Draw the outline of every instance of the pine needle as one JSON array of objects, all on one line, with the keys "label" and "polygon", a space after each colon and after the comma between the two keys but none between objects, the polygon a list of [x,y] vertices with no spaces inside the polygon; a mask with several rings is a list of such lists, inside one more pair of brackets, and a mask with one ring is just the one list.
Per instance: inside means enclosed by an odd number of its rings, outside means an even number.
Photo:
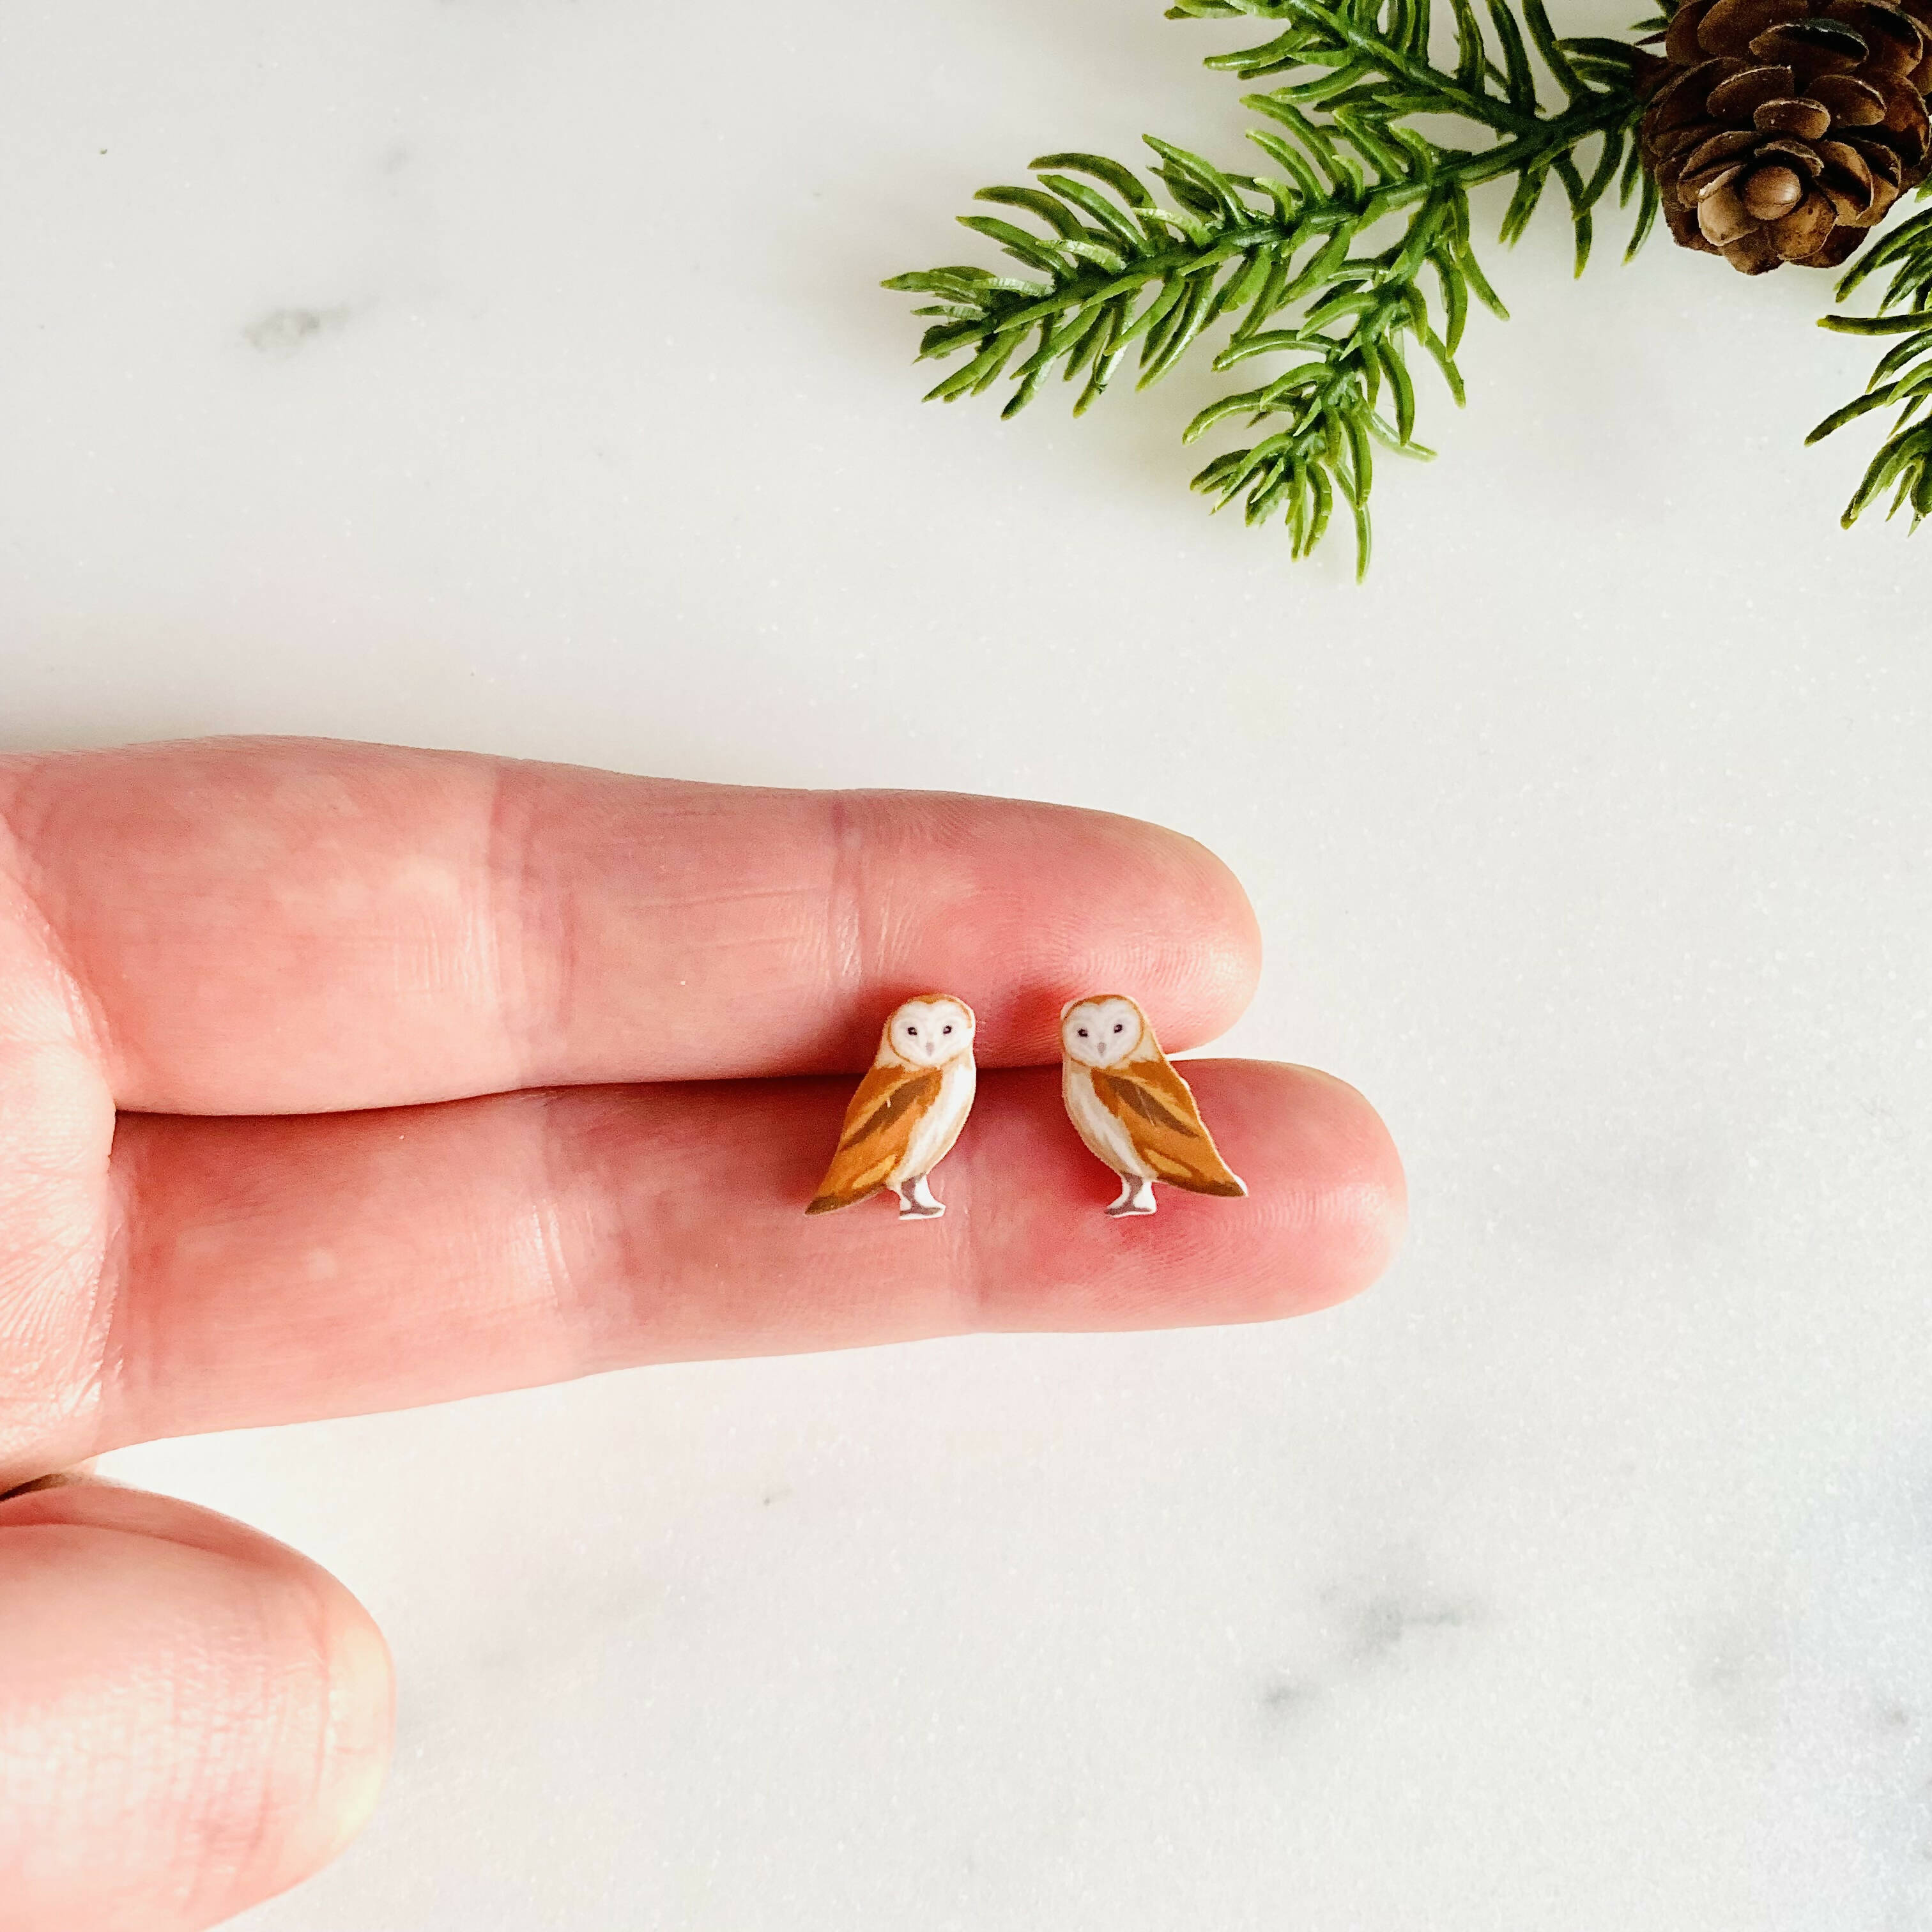
[{"label": "pine needle", "polygon": [[[1264,124],[1249,130],[1269,170],[1239,173],[1152,136],[1144,172],[1166,191],[1162,203],[1133,169],[1091,153],[1048,154],[1030,164],[1037,185],[983,190],[977,198],[1041,224],[1037,230],[989,214],[961,219],[1018,266],[1019,274],[952,266],[892,278],[886,288],[931,298],[921,358],[964,360],[928,392],[943,401],[1012,382],[1005,414],[1024,406],[1057,367],[1082,413],[1103,393],[1132,352],[1139,388],[1157,381],[1218,324],[1232,324],[1213,365],[1222,370],[1266,358],[1265,379],[1208,405],[1186,428],[1188,442],[1231,418],[1266,434],[1208,462],[1192,482],[1219,508],[1240,501],[1246,521],[1285,520],[1293,555],[1306,556],[1322,538],[1339,499],[1356,536],[1358,576],[1369,562],[1373,443],[1420,458],[1410,355],[1419,347],[1460,405],[1463,381],[1454,362],[1471,298],[1506,315],[1472,248],[1468,190],[1490,179],[1516,178],[1499,238],[1513,244],[1553,180],[1573,222],[1577,272],[1589,256],[1595,206],[1621,176],[1624,201],[1637,182],[1636,49],[1610,40],[1558,40],[1539,0],[1454,0],[1456,64],[1446,71],[1430,58],[1429,0],[1178,0],[1169,18],[1256,18],[1272,38],[1207,63],[1244,80],[1279,83],[1244,100]],[[1459,122],[1480,138],[1469,147],[1446,146],[1412,124]],[[1629,251],[1641,244],[1656,210],[1646,179]],[[1546,112],[1537,98],[1540,73],[1564,104]]]},{"label": "pine needle", "polygon": [[1915,420],[1932,391],[1932,209],[1900,224],[1859,257],[1840,280],[1836,296],[1844,302],[1868,278],[1888,267],[1892,272],[1875,316],[1827,315],[1819,326],[1842,334],[1903,338],[1876,364],[1865,392],[1826,418],[1806,438],[1812,444],[1872,411],[1900,405],[1900,412],[1844,512],[1840,521],[1848,529],[1888,488],[1894,490],[1888,517],[1910,506],[1913,529],[1932,507],[1932,436],[1926,423]]}]

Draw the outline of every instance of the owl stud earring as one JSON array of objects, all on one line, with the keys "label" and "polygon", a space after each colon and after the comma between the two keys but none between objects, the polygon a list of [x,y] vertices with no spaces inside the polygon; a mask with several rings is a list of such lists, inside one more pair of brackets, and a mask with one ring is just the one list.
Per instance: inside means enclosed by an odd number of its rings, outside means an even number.
[{"label": "owl stud earring", "polygon": [[938,1218],[946,1211],[927,1184],[931,1172],[952,1148],[971,1108],[976,1082],[973,1048],[976,1023],[972,1008],[952,995],[934,992],[909,999],[895,1009],[885,1022],[874,1061],[848,1104],[831,1165],[806,1212],[814,1215],[845,1208],[886,1189],[898,1198],[901,1219]]},{"label": "owl stud earring", "polygon": [[1198,1193],[1226,1197],[1245,1197],[1247,1190],[1222,1160],[1201,1118],[1190,1088],[1164,1054],[1148,1019],[1134,1000],[1122,994],[1086,997],[1069,1003],[1062,1010],[1063,1096],[1068,1114],[1088,1150],[1120,1178],[1121,1192],[1105,1212],[1113,1218],[1157,1212],[1153,1186],[1157,1180]]}]

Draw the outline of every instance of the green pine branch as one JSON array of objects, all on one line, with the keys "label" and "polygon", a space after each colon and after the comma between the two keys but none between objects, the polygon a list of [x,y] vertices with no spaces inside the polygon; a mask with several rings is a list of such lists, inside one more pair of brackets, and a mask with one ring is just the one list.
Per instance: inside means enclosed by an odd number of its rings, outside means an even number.
[{"label": "green pine branch", "polygon": [[1910,503],[1914,527],[1932,511],[1932,420],[1920,419],[1932,388],[1932,209],[1903,222],[1861,257],[1840,280],[1836,296],[1844,302],[1864,281],[1888,267],[1892,275],[1874,316],[1832,314],[1821,319],[1820,327],[1844,333],[1902,338],[1876,364],[1864,392],[1822,421],[1806,440],[1813,443],[1870,412],[1898,405],[1900,413],[1844,511],[1840,521],[1847,528],[1887,490],[1893,491],[1888,518]]},{"label": "green pine branch", "polygon": [[[886,287],[931,297],[921,358],[964,358],[928,395],[946,401],[1012,382],[1004,415],[1024,407],[1053,370],[1078,385],[1074,413],[1088,409],[1132,353],[1142,388],[1161,379],[1206,330],[1234,319],[1214,366],[1228,370],[1261,357],[1283,358],[1258,384],[1212,403],[1189,424],[1186,441],[1234,416],[1266,434],[1210,461],[1192,480],[1221,507],[1240,497],[1250,524],[1282,514],[1298,557],[1321,540],[1339,500],[1354,523],[1359,575],[1369,560],[1374,445],[1419,457],[1411,357],[1420,349],[1460,404],[1464,386],[1454,360],[1472,297],[1506,316],[1472,248],[1468,192],[1482,182],[1514,177],[1500,239],[1515,242],[1553,178],[1568,204],[1580,274],[1592,248],[1594,210],[1612,185],[1638,207],[1626,258],[1648,235],[1658,205],[1636,147],[1637,51],[1618,40],[1557,38],[1540,0],[1485,0],[1486,20],[1469,0],[1453,0],[1454,65],[1431,58],[1429,0],[1178,0],[1169,17],[1256,16],[1279,28],[1265,43],[1208,62],[1244,79],[1290,76],[1244,101],[1268,124],[1248,133],[1276,172],[1238,174],[1149,136],[1165,204],[1130,168],[1094,154],[1050,154],[1030,164],[1037,184],[986,188],[976,199],[1033,218],[1033,227],[986,214],[959,218],[1019,265],[1020,274],[956,266],[892,278]],[[1414,124],[1448,118],[1470,130],[1470,146],[1447,146]]]}]

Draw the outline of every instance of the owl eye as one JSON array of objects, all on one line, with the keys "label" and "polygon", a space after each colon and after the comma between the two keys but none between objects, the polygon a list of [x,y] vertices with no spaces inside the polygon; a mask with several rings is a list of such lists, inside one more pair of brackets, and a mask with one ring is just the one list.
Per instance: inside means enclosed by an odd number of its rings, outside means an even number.
[{"label": "owl eye", "polygon": [[1124,1023],[1116,1022],[1112,1030],[1114,1034],[1118,1034],[1124,1032]]},{"label": "owl eye", "polygon": [[942,1028],[942,1034],[950,1034],[954,1030],[952,1024],[949,1022]]},{"label": "owl eye", "polygon": [[908,1025],[907,1030],[909,1036],[916,1037],[918,1034],[918,1028],[914,1025]]},{"label": "owl eye", "polygon": [[1078,1030],[1078,1036],[1084,1038],[1088,1037],[1088,1030],[1084,1027]]}]

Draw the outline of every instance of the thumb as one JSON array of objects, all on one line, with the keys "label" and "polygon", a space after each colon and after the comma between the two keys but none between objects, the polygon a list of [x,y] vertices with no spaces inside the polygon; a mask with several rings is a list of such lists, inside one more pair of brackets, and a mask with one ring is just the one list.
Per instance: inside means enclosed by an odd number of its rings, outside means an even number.
[{"label": "thumb", "polygon": [[35,1488],[0,1501],[0,1932],[196,1932],[296,1883],[332,1858],[358,1831],[374,1807],[390,1745],[392,1681],[386,1646],[364,1611],[338,1582],[300,1555],[226,1518],[169,1499],[88,1481]]}]

